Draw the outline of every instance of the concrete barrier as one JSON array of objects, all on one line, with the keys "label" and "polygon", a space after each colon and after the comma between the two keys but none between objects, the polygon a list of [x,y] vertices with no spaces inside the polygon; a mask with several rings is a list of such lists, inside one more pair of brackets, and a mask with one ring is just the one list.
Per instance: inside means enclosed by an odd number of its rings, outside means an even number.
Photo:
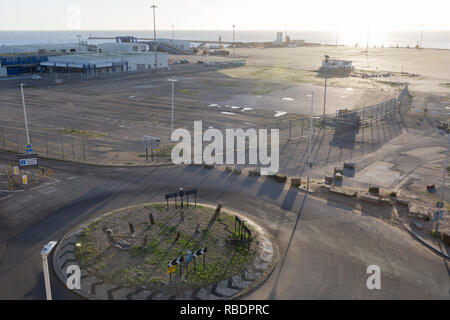
[{"label": "concrete barrier", "polygon": [[258,176],[262,175],[260,173],[260,169],[258,168],[252,168],[254,169],[250,169],[248,172],[248,175],[251,176]]},{"label": "concrete barrier", "polygon": [[291,186],[295,186],[296,187],[301,186],[301,178],[299,177],[292,177],[290,178],[291,184]]},{"label": "concrete barrier", "polygon": [[341,195],[349,197],[356,197],[357,193],[357,191],[350,189],[339,187],[331,187],[329,190],[330,192]]},{"label": "concrete barrier", "polygon": [[278,173],[270,176],[270,177],[276,181],[281,183],[285,183],[287,180],[287,176],[283,174]]},{"label": "concrete barrier", "polygon": [[234,174],[241,174],[242,170],[242,169],[238,167],[234,167],[233,171],[231,172]]},{"label": "concrete barrier", "polygon": [[344,168],[353,169],[355,169],[355,162],[344,162]]}]

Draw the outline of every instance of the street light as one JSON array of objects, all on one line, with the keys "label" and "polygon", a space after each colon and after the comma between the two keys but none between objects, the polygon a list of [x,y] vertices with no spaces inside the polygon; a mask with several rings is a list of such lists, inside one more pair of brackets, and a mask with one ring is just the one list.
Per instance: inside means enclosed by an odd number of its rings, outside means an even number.
[{"label": "street light", "polygon": [[233,56],[235,53],[235,25],[232,25],[233,29]]},{"label": "street light", "polygon": [[326,106],[327,88],[327,76],[328,70],[329,56],[327,55],[325,55],[325,81],[324,98],[323,115],[323,126],[325,123]]},{"label": "street light", "polygon": [[155,14],[155,10],[157,7],[156,5],[152,5],[151,7],[153,10],[153,17],[154,31],[153,29],[154,33],[154,41],[156,44],[156,25]]},{"label": "street light", "polygon": [[23,88],[24,84],[22,83],[20,84],[22,100],[23,104],[23,108],[25,125],[26,132],[27,138],[27,149],[26,147],[27,153],[31,152],[31,147],[29,133],[27,119],[26,104],[25,106],[24,92]]},{"label": "street light", "polygon": [[174,25],[173,24],[171,25],[172,29],[172,43],[174,46]]},{"label": "street light", "polygon": [[155,57],[154,63],[154,67],[156,70],[157,66],[157,47],[156,30],[156,23],[155,14],[155,10],[157,7],[156,5],[152,5],[151,7],[153,10],[153,15],[154,33],[154,42],[153,49]]},{"label": "street light", "polygon": [[173,132],[173,122],[174,106],[174,84],[179,80],[172,78],[168,79],[169,82],[172,82],[172,102],[171,119],[171,136]]},{"label": "street light", "polygon": [[45,283],[46,295],[46,299],[48,300],[52,300],[51,290],[49,272],[48,266],[48,262],[47,258],[50,253],[51,253],[52,249],[56,246],[57,242],[58,241],[50,241],[49,243],[45,245],[41,251],[41,255],[43,264],[43,270]]}]

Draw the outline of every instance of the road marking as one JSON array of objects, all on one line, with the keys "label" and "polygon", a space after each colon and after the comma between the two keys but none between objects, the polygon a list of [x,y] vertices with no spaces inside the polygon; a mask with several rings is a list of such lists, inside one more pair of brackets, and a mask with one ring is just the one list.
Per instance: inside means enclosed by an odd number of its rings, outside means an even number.
[{"label": "road marking", "polygon": [[77,176],[72,176],[74,177],[69,177],[65,179],[67,180],[71,180],[77,178]]},{"label": "road marking", "polygon": [[55,181],[51,183],[44,184],[40,186],[35,187],[30,189],[30,191],[32,191],[45,187],[53,185],[60,182],[60,181],[55,179]]},{"label": "road marking", "polygon": [[12,195],[10,195],[0,198],[0,201],[5,200],[12,197]]},{"label": "road marking", "polygon": [[0,190],[0,192],[13,193],[23,192],[26,190]]}]

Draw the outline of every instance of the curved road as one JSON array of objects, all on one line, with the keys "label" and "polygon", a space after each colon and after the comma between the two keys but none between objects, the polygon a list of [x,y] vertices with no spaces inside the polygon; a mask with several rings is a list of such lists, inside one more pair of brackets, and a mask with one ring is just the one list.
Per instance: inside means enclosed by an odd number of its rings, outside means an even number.
[{"label": "curved road", "polygon": [[[69,229],[87,219],[115,208],[151,201],[164,201],[164,194],[182,187],[188,188],[195,187],[199,189],[199,201],[215,204],[220,201],[227,207],[244,213],[267,229],[277,241],[280,251],[280,261],[272,275],[262,287],[246,298],[251,299],[396,299],[425,298],[450,299],[449,263],[430,252],[415,241],[408,234],[373,217],[362,215],[351,208],[307,196],[268,179],[231,174],[217,169],[210,170],[192,166],[145,168],[96,167],[42,159],[42,165],[53,168],[55,180],[53,184],[22,192],[8,194],[7,198],[0,192],[0,216],[2,220],[0,231],[0,299],[43,299],[45,294],[41,262],[39,252],[43,245],[50,240],[59,240]],[[366,286],[366,268],[370,265],[378,265],[381,269],[381,290],[368,290]],[[54,299],[77,299],[56,278],[52,275],[53,293]],[[0,153],[0,161],[15,160],[13,155]]]}]

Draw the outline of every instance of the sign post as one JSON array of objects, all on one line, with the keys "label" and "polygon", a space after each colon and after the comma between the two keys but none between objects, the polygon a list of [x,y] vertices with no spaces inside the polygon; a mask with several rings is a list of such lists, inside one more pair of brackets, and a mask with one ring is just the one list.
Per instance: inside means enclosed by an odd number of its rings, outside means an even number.
[{"label": "sign post", "polygon": [[146,148],[146,157],[148,162],[148,150],[150,147],[151,153],[151,159],[153,162],[153,152],[155,149],[158,153],[160,150],[160,139],[159,137],[151,136],[144,135],[143,141]]},{"label": "sign post", "polygon": [[38,166],[38,155],[35,153],[30,153],[26,154],[22,154],[18,155],[18,160],[20,169],[28,169],[37,168]]},{"label": "sign post", "polygon": [[47,258],[50,253],[51,253],[52,249],[56,246],[57,242],[58,241],[50,241],[49,243],[45,245],[41,251],[41,255],[43,264],[43,270],[45,283],[46,295],[47,300],[52,300],[51,290],[50,279],[49,275],[48,262]]}]

